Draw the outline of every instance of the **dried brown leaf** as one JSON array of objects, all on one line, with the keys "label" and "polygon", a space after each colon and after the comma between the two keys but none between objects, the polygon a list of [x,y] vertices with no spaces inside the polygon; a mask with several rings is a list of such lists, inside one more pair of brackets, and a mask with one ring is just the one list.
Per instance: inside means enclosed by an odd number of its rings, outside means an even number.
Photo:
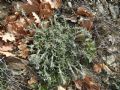
[{"label": "dried brown leaf", "polygon": [[60,86],[56,87],[59,89],[56,90],[66,90],[64,87]]},{"label": "dried brown leaf", "polygon": [[75,80],[74,83],[75,83],[75,87],[79,90],[83,89],[82,88],[83,83],[82,80]]},{"label": "dried brown leaf", "polygon": [[77,7],[77,11],[76,14],[82,16],[89,17],[93,17],[94,16],[93,13],[86,8],[84,7],[79,7],[78,9]]},{"label": "dried brown leaf", "polygon": [[78,22],[81,27],[85,28],[89,31],[91,31],[93,28],[93,21],[89,19],[82,19]]},{"label": "dried brown leaf", "polygon": [[11,16],[6,16],[5,21],[7,23],[12,22],[17,20],[18,16],[19,15],[9,15]]},{"label": "dried brown leaf", "polygon": [[48,3],[41,3],[39,7],[39,16],[43,19],[47,19],[53,15],[53,9],[52,9],[50,4]]},{"label": "dried brown leaf", "polygon": [[22,18],[18,21],[10,22],[9,22],[7,26],[7,30],[10,32],[15,34],[16,35],[26,35],[27,34],[25,30],[25,29],[27,25],[26,21]]},{"label": "dried brown leaf", "polygon": [[7,43],[4,45],[0,46],[0,51],[4,51],[4,52],[8,51],[12,51],[13,49],[13,45],[11,44],[7,44]]},{"label": "dried brown leaf", "polygon": [[29,54],[29,49],[27,48],[23,50],[22,50],[18,53],[20,53],[19,57],[20,56],[23,58],[27,58]]},{"label": "dried brown leaf", "polygon": [[1,54],[6,55],[6,57],[13,56],[14,58],[15,55],[9,52],[0,51]]},{"label": "dried brown leaf", "polygon": [[103,72],[101,71],[103,70],[110,74],[111,73],[113,72],[109,69],[109,67],[103,63],[101,64],[96,64],[93,66],[93,70],[97,73]]},{"label": "dried brown leaf", "polygon": [[53,8],[57,9],[61,7],[62,1],[63,0],[41,0],[42,3],[48,3],[52,6],[50,7]]},{"label": "dried brown leaf", "polygon": [[20,7],[20,9],[24,11],[26,14],[27,15],[33,12],[39,12],[39,5],[35,5],[35,4],[30,5],[29,3],[25,3],[27,4],[22,4]]},{"label": "dried brown leaf", "polygon": [[6,42],[9,41],[13,42],[14,40],[15,42],[15,36],[11,33],[7,33],[9,32],[5,33],[2,37],[2,40]]},{"label": "dried brown leaf", "polygon": [[103,68],[102,68],[101,64],[94,64],[93,68],[94,72],[99,73],[101,73]]},{"label": "dried brown leaf", "polygon": [[21,56],[23,58],[27,58],[29,54],[29,49],[28,49],[26,44],[22,43],[18,46],[20,55],[18,56]]},{"label": "dried brown leaf", "polygon": [[78,90],[100,90],[99,86],[95,83],[94,82],[91,77],[87,76],[83,79],[81,80],[76,80],[74,81],[75,85]]},{"label": "dried brown leaf", "polygon": [[34,76],[33,75],[30,79],[29,81],[28,79],[28,84],[30,85],[34,84],[38,82]]},{"label": "dried brown leaf", "polygon": [[107,73],[112,74],[112,72],[108,66],[103,63],[102,65],[101,63],[101,67],[103,68],[103,71],[104,69]]}]

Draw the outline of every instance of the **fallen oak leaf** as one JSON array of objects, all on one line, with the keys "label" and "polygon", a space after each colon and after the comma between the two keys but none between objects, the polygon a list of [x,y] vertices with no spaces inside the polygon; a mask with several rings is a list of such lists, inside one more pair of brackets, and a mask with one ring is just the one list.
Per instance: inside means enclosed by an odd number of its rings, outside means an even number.
[{"label": "fallen oak leaf", "polygon": [[19,50],[20,55],[18,56],[21,56],[23,58],[27,58],[29,54],[29,49],[28,49],[26,44],[24,43],[20,43],[20,45],[18,47],[20,51]]},{"label": "fallen oak leaf", "polygon": [[101,63],[101,66],[105,72],[106,71],[108,74],[112,74],[112,72],[109,68],[108,66],[103,63],[102,65]]},{"label": "fallen oak leaf", "polygon": [[90,19],[85,19],[81,18],[78,22],[78,23],[81,27],[85,28],[89,31],[91,31],[93,28],[93,21]]},{"label": "fallen oak leaf", "polygon": [[17,12],[16,11],[14,15],[12,15],[6,16],[5,21],[7,23],[15,21],[19,18],[19,13]]},{"label": "fallen oak leaf", "polygon": [[26,44],[22,42],[21,41],[19,47],[18,45],[19,50],[23,50],[27,48],[27,44]]},{"label": "fallen oak leaf", "polygon": [[60,8],[62,3],[62,0],[41,0],[42,3],[49,3],[51,6],[51,8],[56,9]]},{"label": "fallen oak leaf", "polygon": [[[51,16],[53,15],[53,8],[52,10],[51,6],[49,2],[43,2],[35,0],[31,0],[30,2],[28,1],[29,2],[25,4],[21,4],[20,7],[20,9],[24,11],[25,13],[25,14],[29,15],[33,12],[36,12],[34,13],[38,14],[38,16],[39,16],[43,19],[47,19]],[[29,3],[30,3],[30,4],[29,5]]]},{"label": "fallen oak leaf", "polygon": [[6,55],[6,57],[13,56],[14,58],[15,55],[9,52],[0,51],[1,54]]},{"label": "fallen oak leaf", "polygon": [[[38,5],[42,2],[39,0],[30,0],[32,3],[31,4],[33,4],[37,6],[40,6]],[[28,0],[29,5],[30,3]]]},{"label": "fallen oak leaf", "polygon": [[34,12],[32,12],[33,15],[35,19],[35,23],[39,24],[40,23],[40,19],[38,15]]},{"label": "fallen oak leaf", "polygon": [[98,74],[102,72],[102,68],[101,64],[94,64],[93,68],[94,72],[98,73]]},{"label": "fallen oak leaf", "polygon": [[28,24],[26,20],[25,19],[21,17],[20,19],[12,22],[9,22],[7,25],[7,30],[12,33],[16,35],[16,36],[19,35],[26,35],[28,33],[25,31],[25,27],[26,28]]},{"label": "fallen oak leaf", "polygon": [[99,73],[103,71],[103,70],[110,74],[113,72],[108,68],[108,66],[103,63],[101,64],[95,64],[93,67],[94,72]]},{"label": "fallen oak leaf", "polygon": [[94,82],[91,77],[87,76],[86,75],[83,79],[75,80],[74,83],[77,89],[80,90],[100,90],[99,86],[95,83]]},{"label": "fallen oak leaf", "polygon": [[28,15],[32,12],[38,12],[39,11],[39,7],[40,3],[39,0],[27,0],[27,2],[22,3],[24,2],[17,2],[17,5],[16,2],[14,5],[13,3],[15,10],[13,11],[22,11],[20,12],[24,15]]},{"label": "fallen oak leaf", "polygon": [[50,4],[48,3],[41,3],[39,7],[39,16],[43,19],[47,19],[52,16],[53,16],[53,9],[52,9]]},{"label": "fallen oak leaf", "polygon": [[84,7],[78,7],[76,13],[77,16],[80,16],[78,15],[88,17],[93,17],[94,16],[93,13],[86,8]]},{"label": "fallen oak leaf", "polygon": [[28,80],[28,84],[31,85],[37,83],[39,81],[37,81],[35,76],[33,76],[29,79],[31,80]]},{"label": "fallen oak leaf", "polygon": [[27,4],[21,4],[20,6],[20,10],[23,10],[27,16],[29,14],[32,12],[39,12],[39,4],[37,4],[37,5],[33,3],[31,6],[29,3],[25,3]]},{"label": "fallen oak leaf", "polygon": [[67,90],[65,88],[61,86],[57,86],[58,89],[56,90]]},{"label": "fallen oak leaf", "polygon": [[2,31],[1,33],[0,31],[0,37],[4,36],[3,35]]},{"label": "fallen oak leaf", "polygon": [[26,17],[25,20],[28,25],[31,25],[34,21],[34,17]]},{"label": "fallen oak leaf", "polygon": [[9,32],[5,33],[6,34],[2,35],[2,40],[6,42],[9,41],[13,42],[14,40],[15,42],[15,36],[11,33],[7,33]]},{"label": "fallen oak leaf", "polygon": [[75,80],[74,82],[75,86],[78,90],[82,90],[82,86],[83,84],[82,80]]},{"label": "fallen oak leaf", "polygon": [[29,25],[33,22],[34,22],[33,18],[29,18],[25,17],[27,18],[23,17],[19,17],[16,21],[13,21],[9,22],[6,26],[8,31],[14,34],[14,35],[19,37],[20,36],[24,36],[29,34],[31,32],[27,29],[26,29],[28,25]]},{"label": "fallen oak leaf", "polygon": [[0,46],[0,51],[4,51],[4,52],[8,51],[12,51],[13,49],[13,45],[11,44],[7,44]]},{"label": "fallen oak leaf", "polygon": [[16,36],[22,34],[26,34],[24,30],[23,24],[19,22],[11,22],[9,23],[8,23],[7,27],[8,31],[15,34]]},{"label": "fallen oak leaf", "polygon": [[92,78],[88,76],[86,76],[83,80],[83,86],[87,87],[87,90],[100,90],[99,86],[95,83],[94,82]]},{"label": "fallen oak leaf", "polygon": [[34,3],[30,0],[27,0],[27,2],[31,5]]},{"label": "fallen oak leaf", "polygon": [[18,53],[20,53],[19,57],[20,56],[23,58],[27,58],[29,54],[29,49],[27,48],[23,50],[22,50]]}]

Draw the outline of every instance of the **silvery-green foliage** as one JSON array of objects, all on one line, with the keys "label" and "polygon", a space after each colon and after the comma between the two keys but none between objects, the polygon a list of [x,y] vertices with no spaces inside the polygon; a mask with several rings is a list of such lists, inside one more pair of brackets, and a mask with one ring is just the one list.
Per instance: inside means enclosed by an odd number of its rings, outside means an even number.
[{"label": "silvery-green foliage", "polygon": [[92,62],[92,60],[95,56],[96,52],[95,42],[96,41],[92,40],[92,36],[89,31],[88,31],[84,29],[83,29],[80,31],[81,35],[82,33],[84,37],[85,35],[85,39],[83,43],[81,43],[83,44],[79,46],[83,49],[82,50],[84,55],[88,60],[90,62]]},{"label": "silvery-green foliage", "polygon": [[[56,84],[64,84],[70,80],[80,78],[82,72],[81,67],[79,56],[80,58],[80,56],[83,52],[84,51],[84,53],[88,54],[90,53],[87,53],[89,49],[86,50],[86,52],[84,47],[84,49],[80,48],[78,44],[75,43],[75,36],[77,32],[81,31],[81,29],[77,28],[72,28],[68,25],[64,24],[61,24],[57,22],[52,26],[46,29],[36,29],[36,33],[34,37],[34,45],[31,50],[32,53],[29,59],[31,63],[35,65],[35,67],[38,71],[38,73],[41,79],[42,80],[48,84],[48,85],[52,87],[53,86]],[[87,43],[84,45],[87,46]],[[90,47],[92,46],[87,47],[89,48]],[[83,31],[85,31],[84,29]]]}]

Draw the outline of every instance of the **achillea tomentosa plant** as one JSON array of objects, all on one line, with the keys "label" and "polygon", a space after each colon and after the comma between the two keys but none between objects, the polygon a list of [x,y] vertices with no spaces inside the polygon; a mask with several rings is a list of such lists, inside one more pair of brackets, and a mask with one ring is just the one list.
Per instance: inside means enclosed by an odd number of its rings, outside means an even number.
[{"label": "achillea tomentosa plant", "polygon": [[[82,51],[74,41],[75,39],[75,33],[76,33],[81,30],[79,29],[71,28],[70,26],[65,24],[63,25],[57,22],[55,22],[55,25],[43,30],[44,29],[36,29],[36,33],[34,37],[34,45],[31,46],[31,53],[32,53],[29,59],[31,63],[35,65],[35,67],[38,71],[38,73],[40,76],[41,80],[42,80],[48,84],[48,88],[49,86],[52,87],[56,85],[63,84],[64,84],[70,80],[75,79],[77,79],[81,74],[81,65],[79,62],[79,56]],[[86,52],[85,50],[84,52]]]}]

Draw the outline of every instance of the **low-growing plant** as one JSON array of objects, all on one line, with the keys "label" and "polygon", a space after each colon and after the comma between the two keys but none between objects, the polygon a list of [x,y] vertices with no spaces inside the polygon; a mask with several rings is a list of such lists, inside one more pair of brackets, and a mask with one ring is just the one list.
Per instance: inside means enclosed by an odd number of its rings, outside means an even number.
[{"label": "low-growing plant", "polygon": [[[71,80],[73,80],[81,77],[82,71],[79,57],[84,53],[84,55],[89,55],[85,57],[89,57],[91,58],[93,57],[93,53],[96,53],[94,52],[90,52],[92,51],[91,48],[95,47],[93,46],[95,45],[88,44],[92,42],[89,40],[92,40],[91,37],[86,38],[85,42],[85,48],[80,48],[80,46],[79,45],[75,43],[75,36],[77,32],[80,32],[84,34],[86,34],[82,32],[86,32],[90,34],[89,32],[84,29],[82,30],[79,28],[73,28],[69,26],[66,22],[62,23],[62,24],[56,21],[54,21],[54,25],[51,26],[51,27],[44,29],[36,29],[36,33],[34,37],[34,45],[32,45],[30,46],[31,52],[32,53],[29,59],[32,65],[33,64],[34,64],[36,68],[41,79],[40,81],[42,81],[47,84],[48,88],[50,87],[52,88],[57,85],[61,84],[65,84]],[[92,44],[94,44],[93,41]],[[89,51],[90,48],[91,51]]]}]

